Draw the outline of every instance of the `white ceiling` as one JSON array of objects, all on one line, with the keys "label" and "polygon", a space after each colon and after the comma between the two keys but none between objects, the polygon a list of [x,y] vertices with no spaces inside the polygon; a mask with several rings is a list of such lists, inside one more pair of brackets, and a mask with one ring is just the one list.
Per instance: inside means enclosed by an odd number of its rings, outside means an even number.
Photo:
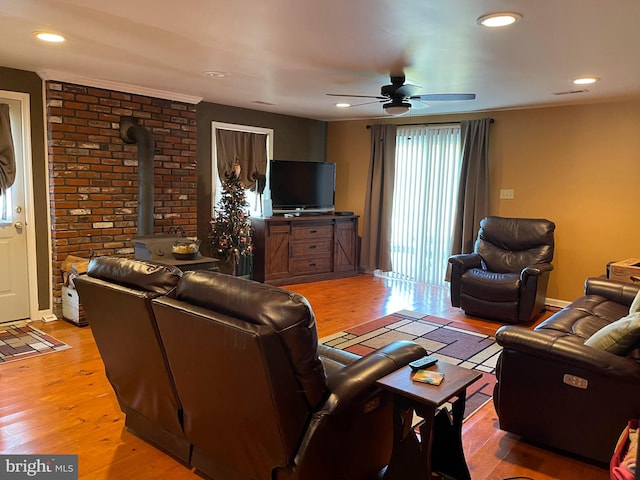
[{"label": "white ceiling", "polygon": [[[405,72],[408,82],[422,86],[421,93],[477,93],[474,101],[434,102],[422,110],[412,109],[411,114],[425,115],[594,102],[640,96],[640,0],[239,0],[0,0],[0,23],[3,35],[0,44],[0,65],[37,72],[46,78],[98,85],[112,85],[117,89],[185,98],[324,120],[383,117],[381,103],[341,109],[334,107],[338,99],[325,93],[379,95],[381,86],[388,83],[390,72]],[[523,20],[512,26],[490,31],[475,24],[480,15],[504,11],[520,12]],[[575,89],[570,80],[588,73],[602,78],[585,93],[560,96],[552,93]],[[42,44],[31,35],[36,30],[48,30],[63,34],[68,40],[62,44]],[[203,71],[227,72],[226,78],[208,78]]]}]

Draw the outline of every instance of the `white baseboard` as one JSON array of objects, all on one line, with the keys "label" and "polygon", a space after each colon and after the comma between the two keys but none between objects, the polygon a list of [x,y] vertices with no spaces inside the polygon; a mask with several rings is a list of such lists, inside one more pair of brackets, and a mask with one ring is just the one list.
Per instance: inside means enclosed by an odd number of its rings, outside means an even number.
[{"label": "white baseboard", "polygon": [[546,298],[545,304],[554,307],[563,308],[569,305],[572,302],[550,298]]}]

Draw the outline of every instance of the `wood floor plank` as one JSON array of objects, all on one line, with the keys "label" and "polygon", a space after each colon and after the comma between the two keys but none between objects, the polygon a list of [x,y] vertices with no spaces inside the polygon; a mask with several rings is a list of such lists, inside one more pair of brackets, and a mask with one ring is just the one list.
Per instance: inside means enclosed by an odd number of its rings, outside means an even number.
[{"label": "wood floor plank", "polygon": [[[89,327],[79,327],[62,320],[50,323],[34,322],[35,327],[73,346],[69,350],[0,365],[0,452],[25,454],[60,453],[74,453],[79,455],[79,477],[83,480],[159,479],[176,480],[201,478],[192,470],[133,435],[124,426],[124,418],[105,375],[103,366]],[[325,336],[403,309],[416,311],[453,320],[459,326],[492,335],[501,324],[467,317],[460,310],[451,307],[447,288],[431,286],[361,275],[357,277],[305,284],[291,285],[285,288],[302,293],[310,302],[316,315],[319,336]],[[523,442],[517,437],[500,431],[493,403],[489,402],[463,424],[463,445],[473,480],[499,480],[521,474],[536,480],[605,480],[609,478],[608,471]]]}]

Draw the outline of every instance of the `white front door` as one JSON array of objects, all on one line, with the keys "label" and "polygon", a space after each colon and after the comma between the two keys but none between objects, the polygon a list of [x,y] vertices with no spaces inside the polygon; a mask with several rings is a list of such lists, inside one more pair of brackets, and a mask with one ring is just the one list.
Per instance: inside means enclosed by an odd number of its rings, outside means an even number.
[{"label": "white front door", "polygon": [[29,286],[27,252],[27,228],[25,204],[24,158],[23,106],[20,100],[5,98],[0,94],[0,102],[10,106],[10,116],[16,165],[16,176],[15,181],[5,195],[0,196],[0,322],[5,322],[29,318]]}]

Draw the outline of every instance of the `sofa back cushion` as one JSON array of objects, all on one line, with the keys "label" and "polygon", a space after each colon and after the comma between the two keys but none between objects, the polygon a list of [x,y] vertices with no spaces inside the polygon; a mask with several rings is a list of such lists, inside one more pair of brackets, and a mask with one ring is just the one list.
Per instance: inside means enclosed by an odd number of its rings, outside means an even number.
[{"label": "sofa back cushion", "polygon": [[499,273],[519,272],[526,266],[543,263],[549,263],[553,260],[554,246],[554,236],[555,224],[549,220],[524,218],[507,218],[490,216],[481,220],[479,233],[475,245],[475,251],[480,254],[488,271]]},{"label": "sofa back cushion", "polygon": [[142,261],[118,257],[102,256],[90,260],[87,273],[91,277],[96,278],[134,289],[159,294],[166,294],[175,288],[182,274],[180,270]]},{"label": "sofa back cushion", "polygon": [[251,324],[269,326],[277,333],[294,369],[300,389],[304,392],[310,408],[314,408],[324,399],[326,391],[326,379],[324,369],[317,353],[318,340],[314,314],[308,301],[299,294],[272,286],[236,277],[208,271],[193,271],[185,273],[178,283],[175,293],[176,300],[186,302]]}]

